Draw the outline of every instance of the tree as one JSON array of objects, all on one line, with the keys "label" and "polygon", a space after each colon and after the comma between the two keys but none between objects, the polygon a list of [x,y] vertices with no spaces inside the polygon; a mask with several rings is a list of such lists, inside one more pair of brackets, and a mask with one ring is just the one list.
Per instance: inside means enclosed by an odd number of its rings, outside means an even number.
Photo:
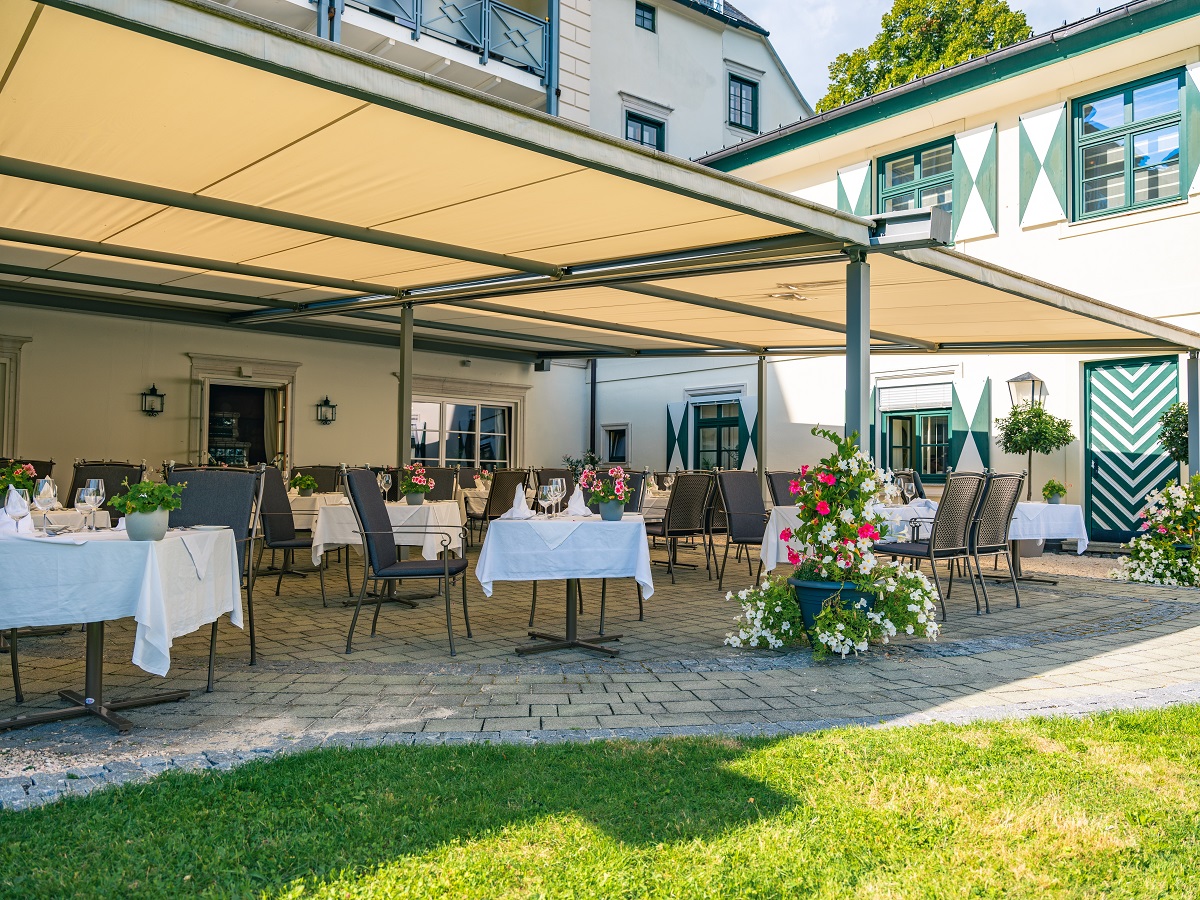
[{"label": "tree", "polygon": [[1160,429],[1159,441],[1172,459],[1179,463],[1186,463],[1188,459],[1188,408],[1186,403],[1175,403],[1167,409],[1159,419]]},{"label": "tree", "polygon": [[1006,0],[894,0],[893,8],[882,18],[880,32],[868,47],[838,55],[829,67],[830,85],[827,93],[816,106],[817,113],[829,110],[1028,38],[1033,33],[1023,12],[1010,9]]},{"label": "tree", "polygon": [[1047,454],[1066,447],[1075,439],[1070,421],[1050,414],[1040,405],[1026,403],[1014,406],[1008,417],[997,420],[1001,448],[1005,453],[1027,454],[1027,500],[1032,499],[1032,453]]}]

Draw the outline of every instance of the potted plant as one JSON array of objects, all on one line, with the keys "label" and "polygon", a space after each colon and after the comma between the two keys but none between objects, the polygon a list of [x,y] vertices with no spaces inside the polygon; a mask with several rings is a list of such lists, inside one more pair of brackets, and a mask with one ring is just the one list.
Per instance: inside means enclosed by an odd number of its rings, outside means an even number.
[{"label": "potted plant", "polygon": [[297,491],[300,497],[310,497],[319,484],[313,476],[301,473],[292,476],[289,482],[290,486]]},{"label": "potted plant", "polygon": [[418,464],[412,464],[403,467],[399,472],[399,492],[404,495],[406,502],[410,505],[419,505],[423,503],[425,496],[435,485],[434,480],[426,475],[426,469]]},{"label": "potted plant", "polygon": [[1159,419],[1160,431],[1158,440],[1173,461],[1185,464],[1188,460],[1188,407],[1186,403],[1178,402],[1168,407]]},{"label": "potted plant", "polygon": [[1049,454],[1070,445],[1074,439],[1070,421],[1050,414],[1040,404],[1024,403],[1013,407],[1008,417],[997,420],[1000,446],[1004,453],[1028,455],[1027,470],[1027,500],[1032,500],[1032,459],[1034,453]]},{"label": "potted plant", "polygon": [[1200,586],[1200,474],[1196,474],[1182,485],[1170,480],[1163,489],[1148,493],[1146,507],[1139,513],[1141,534],[1125,545],[1131,551],[1112,575],[1129,581],[1159,585]]},{"label": "potted plant", "polygon": [[187,483],[181,483],[173,485],[145,480],[131,486],[127,478],[123,483],[126,492],[111,498],[108,505],[124,516],[128,538],[133,541],[161,541],[168,528],[169,511],[181,508],[180,496]]},{"label": "potted plant", "polygon": [[1060,482],[1054,479],[1049,479],[1043,486],[1042,491],[1042,495],[1046,502],[1052,504],[1060,504],[1067,491],[1067,486]]},{"label": "potted plant", "polygon": [[20,464],[8,459],[0,468],[0,506],[3,502],[3,496],[7,494],[8,487],[13,487],[19,490],[24,488],[32,497],[36,475],[36,471],[33,466],[27,463]]},{"label": "potted plant", "polygon": [[[874,509],[875,496],[895,493],[889,477],[855,446],[857,435],[845,438],[833,432],[814,428],[812,432],[832,442],[834,452],[815,466],[804,466],[791,486],[800,525],[781,531],[780,538],[788,543],[788,561],[797,568],[787,582],[795,590],[796,610],[818,658],[833,653],[843,656],[864,651],[873,639],[886,643],[897,633],[920,633],[935,640],[940,630],[936,622],[934,588],[924,575],[905,564],[878,561],[872,549],[884,517]],[[762,586],[737,597],[744,604],[738,632],[728,635],[725,642],[733,646],[771,646],[766,633],[785,643],[795,635],[793,608],[779,599],[780,584],[768,579]]]},{"label": "potted plant", "polygon": [[563,454],[562,461],[565,467],[570,471],[573,482],[578,483],[584,470],[588,468],[596,470],[602,465],[599,456],[592,450],[583,451],[582,458],[576,458]]},{"label": "potted plant", "polygon": [[579,489],[589,492],[589,503],[599,504],[600,515],[603,521],[618,521],[622,518],[629,490],[628,476],[622,467],[616,466],[609,469],[607,479],[602,476],[592,466],[583,468],[579,481]]}]

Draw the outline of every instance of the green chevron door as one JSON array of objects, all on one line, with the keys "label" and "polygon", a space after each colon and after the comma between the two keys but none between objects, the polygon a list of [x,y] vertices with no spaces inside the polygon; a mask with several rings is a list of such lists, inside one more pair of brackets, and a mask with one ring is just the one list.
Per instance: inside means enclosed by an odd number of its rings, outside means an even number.
[{"label": "green chevron door", "polygon": [[1179,468],[1158,442],[1160,415],[1178,399],[1178,360],[1171,356],[1086,364],[1086,431],[1085,435],[1086,495],[1088,530],[1092,540],[1123,542],[1133,537],[1146,494],[1172,478],[1179,478]]}]

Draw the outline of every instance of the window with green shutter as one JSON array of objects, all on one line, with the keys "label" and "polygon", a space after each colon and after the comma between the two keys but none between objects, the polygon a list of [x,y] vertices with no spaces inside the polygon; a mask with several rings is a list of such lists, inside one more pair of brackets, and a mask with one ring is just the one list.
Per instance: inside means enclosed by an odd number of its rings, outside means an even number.
[{"label": "window with green shutter", "polygon": [[1088,96],[1073,102],[1074,177],[1073,218],[1080,220],[1146,207],[1179,199],[1183,196],[1182,178],[1182,153],[1184,72],[1180,70]]},{"label": "window with green shutter", "polygon": [[882,158],[878,168],[878,210],[883,213],[938,207],[950,212],[953,204],[953,138],[944,140]]}]

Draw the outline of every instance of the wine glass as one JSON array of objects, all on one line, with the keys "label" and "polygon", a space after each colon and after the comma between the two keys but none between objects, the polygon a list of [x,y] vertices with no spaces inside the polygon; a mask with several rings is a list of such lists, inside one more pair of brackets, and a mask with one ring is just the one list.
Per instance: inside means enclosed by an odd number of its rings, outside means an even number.
[{"label": "wine glass", "polygon": [[377,480],[380,488],[385,498],[390,490],[392,483],[392,476],[390,472],[383,471],[378,475]]},{"label": "wine glass", "polygon": [[538,504],[542,507],[543,516],[547,516],[547,510],[554,502],[554,493],[551,484],[539,485],[537,499]]},{"label": "wine glass", "polygon": [[556,513],[558,510],[558,505],[566,495],[566,484],[564,478],[558,477],[556,478],[551,478],[549,482],[553,495],[556,506]]},{"label": "wine glass", "polygon": [[35,483],[33,502],[37,509],[44,513],[54,509],[57,505],[57,487],[54,481],[49,477],[37,479]]},{"label": "wine glass", "polygon": [[19,521],[30,514],[28,489],[18,488],[10,488],[6,496],[5,511],[17,526],[19,532]]},{"label": "wine glass", "polygon": [[95,501],[92,507],[91,525],[89,530],[95,531],[95,512],[102,508],[106,497],[105,484],[103,479],[86,479],[85,486],[92,490]]},{"label": "wine glass", "polygon": [[76,510],[80,511],[84,519],[84,524],[87,524],[90,516],[99,508],[101,501],[94,488],[85,486],[77,489],[74,504]]}]

